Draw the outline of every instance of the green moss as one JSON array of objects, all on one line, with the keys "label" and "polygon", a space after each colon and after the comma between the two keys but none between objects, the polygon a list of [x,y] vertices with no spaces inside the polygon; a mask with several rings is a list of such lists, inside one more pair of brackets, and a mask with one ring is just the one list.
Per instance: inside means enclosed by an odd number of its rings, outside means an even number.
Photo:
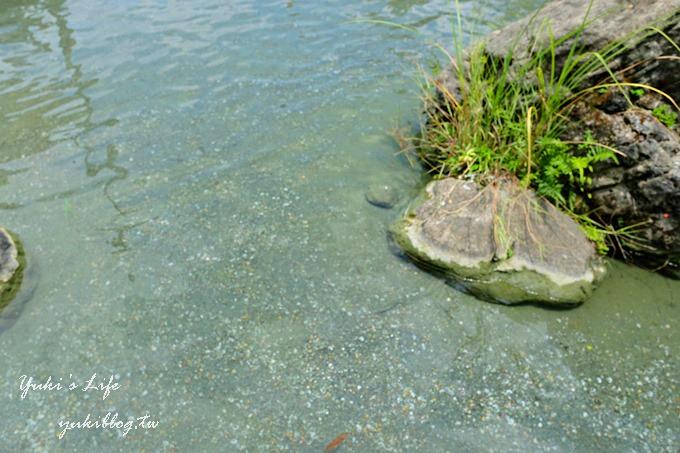
[{"label": "green moss", "polygon": [[642,88],[633,88],[631,89],[630,90],[630,94],[632,98],[638,99],[644,95],[645,94],[645,90]]},{"label": "green moss", "polygon": [[674,127],[677,123],[678,119],[678,115],[669,105],[665,104],[660,104],[659,106],[652,110],[652,114],[662,123],[669,128]]}]

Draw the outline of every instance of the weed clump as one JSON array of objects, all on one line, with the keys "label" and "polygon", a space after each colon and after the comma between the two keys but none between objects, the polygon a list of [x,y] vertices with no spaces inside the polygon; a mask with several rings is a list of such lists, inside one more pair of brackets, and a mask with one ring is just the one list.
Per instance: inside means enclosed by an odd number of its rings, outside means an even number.
[{"label": "weed clump", "polygon": [[[622,74],[615,74],[608,64],[626,50],[632,41],[614,43],[597,52],[585,51],[579,47],[580,36],[588,25],[585,21],[580,28],[557,40],[548,30],[549,44],[537,50],[521,65],[514,61],[512,51],[501,58],[488,55],[482,42],[464,52],[457,38],[455,55],[447,54],[451,67],[447,78],[426,78],[423,89],[425,112],[419,135],[412,139],[413,149],[435,177],[455,176],[473,178],[483,184],[491,177],[508,174],[520,181],[525,188],[531,188],[576,220],[601,253],[606,254],[612,246],[636,248],[635,227],[604,224],[594,217],[588,207],[592,175],[598,164],[609,161],[618,164],[616,149],[596,141],[588,130],[582,132],[582,140],[574,141],[565,138],[574,108],[588,96],[619,91],[630,106],[648,90],[668,99],[676,107],[675,101],[651,86],[623,81]],[[677,123],[677,113],[664,103],[652,113],[670,128]],[[570,44],[567,57],[558,61],[556,49]],[[601,82],[592,83],[594,73],[604,74]]]}]

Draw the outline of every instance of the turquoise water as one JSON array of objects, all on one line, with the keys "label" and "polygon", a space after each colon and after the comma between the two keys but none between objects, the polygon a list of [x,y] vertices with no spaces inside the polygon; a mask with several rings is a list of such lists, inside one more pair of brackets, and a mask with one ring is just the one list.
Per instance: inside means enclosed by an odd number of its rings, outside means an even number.
[{"label": "turquoise water", "polygon": [[[0,14],[0,224],[18,233],[24,243],[29,263],[21,293],[0,316],[0,451],[318,451],[343,431],[351,433],[339,451],[676,451],[679,444],[679,283],[617,263],[590,302],[572,311],[550,311],[531,306],[511,308],[484,303],[458,292],[393,254],[385,230],[399,213],[369,206],[363,195],[371,183],[392,184],[407,199],[420,187],[420,173],[401,156],[387,131],[417,117],[416,65],[437,55],[428,42],[449,40],[451,1],[249,1],[135,2],[4,0]],[[540,1],[463,3],[481,31],[529,13]],[[122,420],[146,416],[160,423],[154,428],[69,429],[60,440],[61,422],[100,418],[110,412]],[[76,389],[31,390],[21,399],[21,376],[80,384]],[[80,391],[95,372],[98,380],[121,384],[104,399],[98,391]],[[421,34],[354,21],[358,19],[391,20],[418,28]]]}]

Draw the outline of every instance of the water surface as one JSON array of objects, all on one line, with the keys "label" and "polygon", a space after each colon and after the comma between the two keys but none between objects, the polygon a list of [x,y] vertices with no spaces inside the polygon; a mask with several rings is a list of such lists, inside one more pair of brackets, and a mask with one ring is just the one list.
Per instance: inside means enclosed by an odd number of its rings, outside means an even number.
[{"label": "water surface", "polygon": [[[428,41],[449,42],[452,3],[446,0],[378,1],[165,1],[4,0],[0,14],[0,223],[21,235],[30,264],[21,294],[0,316],[0,451],[318,451],[342,431],[352,433],[342,448],[348,451],[677,451],[679,443],[678,361],[679,283],[617,263],[591,301],[571,312],[490,305],[458,292],[393,255],[385,230],[398,214],[366,204],[363,193],[371,183],[392,183],[407,197],[419,188],[421,173],[400,156],[387,131],[418,116],[417,66],[437,54]],[[93,392],[44,391],[20,399],[20,376],[86,381],[93,374],[112,376],[123,385],[104,400]],[[480,32],[528,13],[541,1],[495,1],[462,3]],[[74,429],[58,440],[59,421],[103,416],[110,411],[124,419],[147,415],[160,423],[155,430]],[[420,29],[420,35],[355,20],[391,20]]]}]

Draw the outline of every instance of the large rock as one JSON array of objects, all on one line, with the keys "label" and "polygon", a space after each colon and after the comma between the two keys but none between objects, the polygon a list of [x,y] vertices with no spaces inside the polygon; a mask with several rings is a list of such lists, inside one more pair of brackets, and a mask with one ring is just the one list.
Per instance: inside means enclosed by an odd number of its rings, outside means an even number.
[{"label": "large rock", "polygon": [[[680,260],[680,140],[677,127],[673,130],[663,125],[650,112],[660,102],[670,102],[661,96],[650,96],[649,92],[640,99],[631,95],[634,106],[617,90],[611,88],[606,94],[594,93],[582,101],[572,116],[573,121],[564,138],[582,141],[584,131],[590,130],[601,143],[616,148],[622,153],[618,163],[603,164],[596,168],[593,197],[589,204],[602,220],[618,227],[629,227],[636,237],[628,244],[637,247],[636,262],[650,267],[677,266]],[[548,44],[550,31],[558,41],[586,22],[588,26],[579,37],[579,50],[584,51],[599,51],[610,43],[628,40],[628,44],[609,64],[611,71],[626,70],[618,78],[631,82],[647,84],[663,91],[680,103],[680,52],[675,46],[680,43],[680,0],[595,0],[556,0],[549,3],[536,13],[490,34],[485,38],[486,50],[492,57],[501,58],[512,53],[514,65],[519,65],[530,57],[532,51]],[[449,69],[439,78],[443,86],[453,94],[459,93],[456,79]],[[574,42],[567,39],[556,51],[556,65],[561,68]],[[587,79],[586,83],[595,84],[608,74],[602,67]],[[632,33],[645,29],[647,33],[635,34],[635,39],[629,39]],[[660,29],[664,34],[651,30],[650,25]]]},{"label": "large rock", "polygon": [[[667,92],[676,98],[680,98],[680,61],[673,59],[659,59],[659,57],[678,54],[673,44],[662,35],[650,30],[629,41],[631,35],[652,25],[662,29],[667,36],[676,42],[680,42],[680,0],[575,0],[556,0],[548,3],[534,15],[524,18],[490,34],[486,39],[486,49],[489,54],[501,58],[512,52],[514,64],[520,64],[529,57],[533,49],[547,46],[550,41],[550,32],[558,41],[584,24],[588,25],[579,36],[579,48],[584,52],[601,50],[610,43],[628,40],[628,48],[609,62],[610,69],[616,71],[641,62],[645,62],[626,74],[626,78],[645,83],[649,83]],[[557,66],[561,67],[573,44],[573,40],[567,40],[555,50]],[[605,75],[606,71],[603,67],[594,77]]]},{"label": "large rock", "polygon": [[582,103],[575,109],[574,114],[577,126],[570,132],[571,138],[580,139],[582,130],[590,130],[598,141],[613,147],[623,153],[618,158],[618,163],[610,162],[601,164],[593,178],[592,191],[593,196],[592,203],[600,216],[615,224],[617,219],[621,219],[624,224],[635,225],[634,231],[639,247],[649,255],[659,255],[673,259],[680,257],[680,136],[673,130],[660,123],[648,110],[634,107],[616,111],[592,99],[587,103]]},{"label": "large rock", "polygon": [[460,283],[477,295],[506,304],[537,302],[558,305],[576,305],[589,297],[595,285],[605,274],[605,267],[588,240],[574,221],[547,202],[508,179],[500,179],[482,188],[475,182],[449,178],[429,183],[421,196],[393,227],[392,232],[396,241],[416,262]]}]

